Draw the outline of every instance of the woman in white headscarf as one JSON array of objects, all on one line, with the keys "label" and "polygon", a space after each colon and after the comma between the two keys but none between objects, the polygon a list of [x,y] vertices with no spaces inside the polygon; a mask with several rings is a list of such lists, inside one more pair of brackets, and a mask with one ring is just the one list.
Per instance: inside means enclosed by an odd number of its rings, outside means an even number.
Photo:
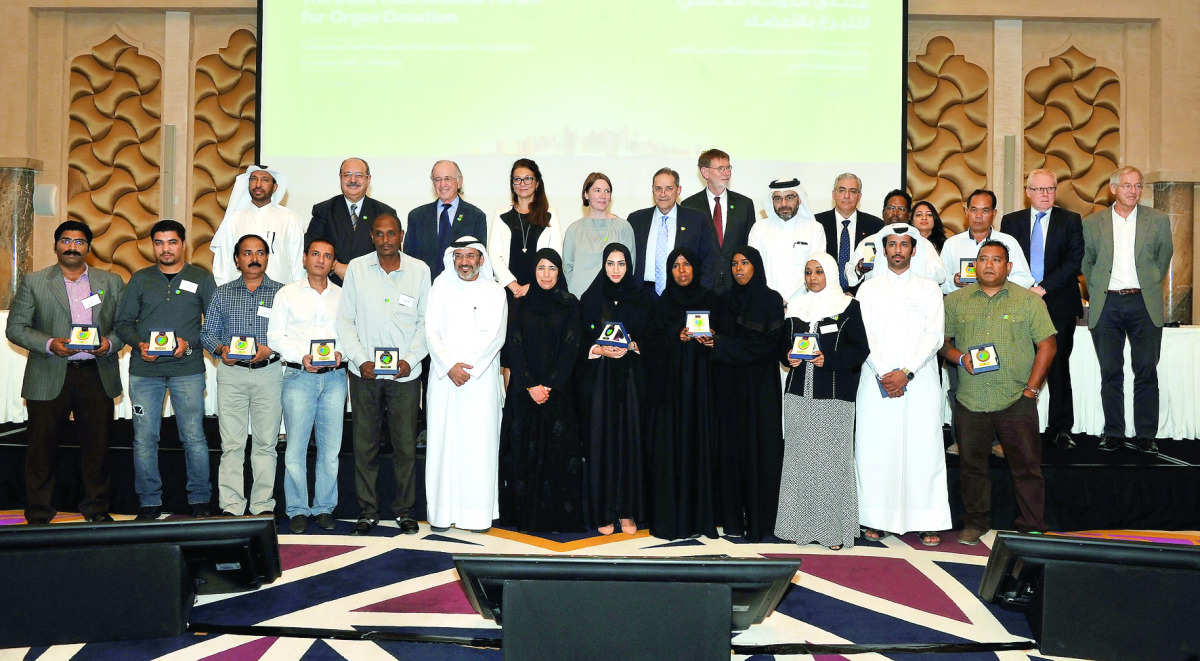
[{"label": "woman in white headscarf", "polygon": [[[841,290],[835,258],[824,252],[812,253],[803,270],[807,294],[793,298],[787,310],[791,331],[783,361],[791,366],[784,393],[784,457],[775,537],[805,544],[814,541],[835,550],[851,546],[859,531],[854,455],[855,400],[861,366],[870,352],[858,302]],[[811,359],[790,358],[795,334],[817,335],[817,354]]]}]

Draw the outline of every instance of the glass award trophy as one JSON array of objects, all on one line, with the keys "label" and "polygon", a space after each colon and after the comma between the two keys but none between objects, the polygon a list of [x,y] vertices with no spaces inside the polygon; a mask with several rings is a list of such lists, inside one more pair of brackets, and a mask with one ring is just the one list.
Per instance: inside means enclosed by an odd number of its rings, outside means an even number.
[{"label": "glass award trophy", "polygon": [[596,340],[596,344],[602,346],[608,346],[620,348],[628,348],[630,343],[630,339],[626,330],[621,322],[612,321],[605,324],[600,335]]}]

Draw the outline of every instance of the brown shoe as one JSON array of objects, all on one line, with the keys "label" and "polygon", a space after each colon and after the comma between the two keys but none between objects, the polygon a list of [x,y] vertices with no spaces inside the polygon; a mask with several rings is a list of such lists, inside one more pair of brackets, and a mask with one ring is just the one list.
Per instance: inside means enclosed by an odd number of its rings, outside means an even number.
[{"label": "brown shoe", "polygon": [[958,543],[970,546],[974,546],[978,544],[981,538],[986,531],[982,531],[974,528],[965,528],[958,536]]}]

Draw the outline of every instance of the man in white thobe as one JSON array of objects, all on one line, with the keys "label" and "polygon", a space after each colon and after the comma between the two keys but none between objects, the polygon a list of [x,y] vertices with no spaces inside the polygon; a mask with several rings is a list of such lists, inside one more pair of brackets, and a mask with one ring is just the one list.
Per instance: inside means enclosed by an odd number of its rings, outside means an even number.
[{"label": "man in white thobe", "polygon": [[452,243],[444,255],[445,272],[453,272],[456,277],[443,276],[434,281],[429,298],[425,326],[431,362],[427,399],[426,485],[429,523],[434,532],[444,532],[452,526],[474,532],[486,532],[498,515],[498,457],[503,391],[498,355],[506,337],[507,303],[503,288],[495,282],[483,243],[469,235]]},{"label": "man in white thobe", "polygon": [[286,178],[279,171],[251,165],[246,172],[236,177],[224,218],[210,244],[213,255],[213,275],[218,286],[238,278],[240,274],[232,261],[233,246],[243,235],[254,234],[266,240],[270,256],[266,276],[285,285],[307,276],[303,263],[304,243],[304,230],[296,213],[281,204],[287,190]]},{"label": "man in white thobe", "polygon": [[[780,294],[785,301],[805,292],[804,270],[811,254],[825,251],[826,241],[824,228],[816,221],[808,203],[808,197],[798,178],[776,179],[770,183],[765,206],[765,218],[754,223],[748,238],[749,245],[759,251],[762,257],[768,286]],[[722,264],[721,268],[730,269],[730,264]]]},{"label": "man in white thobe", "polygon": [[870,352],[861,375],[856,404],[856,464],[860,522],[868,539],[876,539],[887,534],[919,531],[923,542],[935,544],[940,540],[935,532],[951,528],[942,431],[942,395],[936,359],[944,317],[943,297],[936,283],[912,269],[913,251],[926,250],[915,227],[898,223],[887,226],[877,275],[864,283],[858,291]]},{"label": "man in white thobe", "polygon": [[[845,273],[848,283],[852,287],[872,278],[875,274],[884,270],[883,248],[887,238],[893,234],[893,226],[905,227],[906,223],[893,223],[884,227],[881,231],[860,242],[845,265]],[[930,241],[922,237],[918,234],[914,234],[916,245],[909,267],[915,272],[939,285],[947,279],[947,274],[936,249]],[[876,255],[874,267],[864,267],[864,259],[872,252]]]}]

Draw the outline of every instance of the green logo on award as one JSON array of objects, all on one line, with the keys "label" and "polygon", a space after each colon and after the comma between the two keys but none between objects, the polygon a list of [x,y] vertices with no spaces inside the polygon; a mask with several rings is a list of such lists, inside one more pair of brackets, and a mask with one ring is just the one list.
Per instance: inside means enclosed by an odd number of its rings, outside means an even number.
[{"label": "green logo on award", "polygon": [[990,353],[985,349],[980,349],[977,354],[978,360],[981,362],[987,362],[990,358]]},{"label": "green logo on award", "polygon": [[167,337],[164,333],[160,333],[156,335],[155,342],[160,347],[164,346],[169,342]]},{"label": "green logo on award", "polygon": [[698,328],[703,327],[703,320],[700,316],[696,316],[693,320],[693,325]]},{"label": "green logo on award", "polygon": [[240,351],[247,349],[248,345],[247,341],[243,339],[236,341],[236,349]]},{"label": "green logo on award", "polygon": [[87,341],[90,336],[90,332],[86,330],[80,330],[77,335],[77,338],[82,341]]},{"label": "green logo on award", "polygon": [[809,350],[811,342],[808,338],[804,338],[799,341],[798,347],[803,353]]},{"label": "green logo on award", "polygon": [[381,356],[380,361],[385,365],[389,365],[393,359],[392,355],[390,353],[386,353]]},{"label": "green logo on award", "polygon": [[321,345],[318,349],[318,354],[323,357],[327,357],[330,353],[328,345]]},{"label": "green logo on award", "polygon": [[607,338],[612,337],[615,331],[615,327],[609,325],[604,331],[604,336]]}]

